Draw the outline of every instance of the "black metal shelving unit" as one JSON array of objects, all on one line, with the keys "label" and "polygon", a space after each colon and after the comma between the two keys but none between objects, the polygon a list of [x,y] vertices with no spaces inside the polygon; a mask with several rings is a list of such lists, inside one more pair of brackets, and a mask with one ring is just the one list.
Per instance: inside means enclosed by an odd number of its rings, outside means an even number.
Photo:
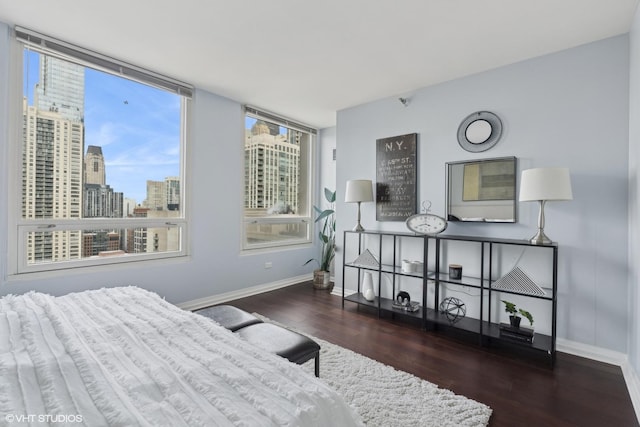
[{"label": "black metal shelving unit", "polygon": [[[558,244],[542,245],[534,245],[525,240],[449,235],[428,236],[409,233],[403,233],[368,231],[362,232],[344,231],[343,268],[343,281],[347,269],[357,269],[357,292],[351,295],[345,295],[345,287],[343,283],[342,305],[347,301],[376,309],[379,317],[384,312],[419,319],[422,323],[423,329],[438,330],[455,330],[477,335],[480,345],[504,344],[508,346],[548,356],[551,366],[555,365],[556,353]],[[537,295],[510,290],[493,288],[493,284],[500,278],[494,277],[494,258],[496,249],[501,246],[517,246],[530,247],[552,252],[551,288],[544,288],[547,295]],[[496,292],[547,301],[551,306],[551,335],[535,332],[533,342],[519,342],[501,336],[499,323],[493,322],[491,318],[492,295]],[[456,241],[477,245],[480,262],[480,277],[463,276],[459,279],[450,279],[447,269],[443,268],[441,260],[445,242]],[[462,317],[453,322],[450,317],[439,311],[440,293],[442,285],[461,286],[478,290],[479,294],[480,318]],[[392,254],[393,263],[381,264],[377,267],[357,265],[346,260],[347,246],[357,238],[358,254],[364,253],[364,238],[377,238],[377,259],[383,261],[383,245],[393,243]],[[396,309],[392,306],[397,287],[396,278],[406,276],[422,280],[421,308],[414,313]],[[407,238],[423,239],[422,262],[425,269],[420,273],[405,273],[397,262],[398,247],[401,240]],[[362,295],[360,287],[362,271],[368,271],[378,274],[378,289],[374,301],[368,301]],[[392,299],[381,296],[383,274],[390,274],[392,278]],[[432,308],[428,307],[427,298],[429,287],[433,287],[434,299]],[[434,267],[430,271],[427,267],[432,256]],[[487,307],[485,307],[485,296],[487,296]]]}]

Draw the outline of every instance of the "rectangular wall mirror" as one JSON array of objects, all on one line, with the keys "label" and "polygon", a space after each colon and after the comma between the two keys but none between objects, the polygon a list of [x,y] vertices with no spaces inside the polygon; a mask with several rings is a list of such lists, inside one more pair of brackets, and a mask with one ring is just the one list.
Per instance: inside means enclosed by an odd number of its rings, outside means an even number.
[{"label": "rectangular wall mirror", "polygon": [[476,222],[493,222],[516,223],[516,181],[517,161],[515,157],[497,158],[455,162],[447,162],[447,221]]}]

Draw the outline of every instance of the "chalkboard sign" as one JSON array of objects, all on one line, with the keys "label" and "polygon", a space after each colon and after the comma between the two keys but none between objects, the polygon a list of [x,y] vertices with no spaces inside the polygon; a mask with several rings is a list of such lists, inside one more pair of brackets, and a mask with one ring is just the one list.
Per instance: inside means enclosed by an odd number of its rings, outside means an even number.
[{"label": "chalkboard sign", "polygon": [[416,213],[417,201],[417,133],[379,139],[376,142],[376,169],[377,173],[376,196],[376,221],[404,221],[410,216]]}]

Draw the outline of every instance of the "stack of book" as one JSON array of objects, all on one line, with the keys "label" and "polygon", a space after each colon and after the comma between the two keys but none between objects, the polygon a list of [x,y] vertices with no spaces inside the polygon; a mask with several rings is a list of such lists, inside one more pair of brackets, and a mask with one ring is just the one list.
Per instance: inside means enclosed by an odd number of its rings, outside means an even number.
[{"label": "stack of book", "polygon": [[530,328],[524,327],[514,327],[509,324],[505,323],[500,323],[500,337],[506,339],[519,342],[526,343],[532,343],[534,338],[534,330]]},{"label": "stack of book", "polygon": [[411,301],[406,304],[402,304],[395,301],[391,304],[394,309],[398,309],[410,312],[414,312],[419,310],[420,306],[418,302],[412,301]]}]

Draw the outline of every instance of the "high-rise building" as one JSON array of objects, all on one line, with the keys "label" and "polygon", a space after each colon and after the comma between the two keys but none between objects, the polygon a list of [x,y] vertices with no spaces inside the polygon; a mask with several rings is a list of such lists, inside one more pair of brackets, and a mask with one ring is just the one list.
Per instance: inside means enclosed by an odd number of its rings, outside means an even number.
[{"label": "high-rise building", "polygon": [[147,196],[143,204],[147,208],[160,211],[166,209],[166,195],[165,184],[163,181],[159,181],[147,180],[146,187],[147,185]]},{"label": "high-rise building", "polygon": [[84,199],[83,218],[123,218],[123,193],[119,192],[114,192],[112,188],[108,185],[90,184],[85,184],[84,193]]},{"label": "high-rise building", "polygon": [[180,209],[180,182],[179,177],[166,177],[165,180],[166,202],[166,209],[172,211],[176,211]]},{"label": "high-rise building", "polygon": [[152,210],[159,211],[167,210],[174,211],[178,211],[180,208],[180,181],[178,177],[166,177],[164,181],[159,181],[147,180],[147,196],[143,204],[143,206]]},{"label": "high-rise building", "polygon": [[[40,110],[27,104],[27,100],[23,99],[23,174],[22,179],[23,197],[22,216],[26,219],[67,218],[80,218],[82,211],[82,178],[83,126],[81,122],[68,120],[57,112]],[[45,231],[28,233],[27,258],[28,262],[66,260],[80,257],[80,232],[70,231]]]},{"label": "high-rise building", "polygon": [[133,212],[137,205],[135,199],[129,198],[124,198],[123,201],[123,217],[133,217]]},{"label": "high-rise building", "polygon": [[45,55],[39,55],[40,59],[39,76],[39,81],[36,86],[36,96],[35,105],[39,111],[57,112],[63,118],[71,121],[84,122],[84,67],[59,59]]},{"label": "high-rise building", "polygon": [[83,216],[86,218],[123,218],[123,193],[114,191],[110,186],[106,184],[105,162],[101,147],[97,146],[89,145],[84,160],[84,197]]},{"label": "high-rise building", "polygon": [[[40,79],[36,86],[33,105],[29,106],[26,97],[23,101],[23,197],[22,216],[29,219],[58,218],[80,218],[82,213],[83,184],[84,108],[84,67],[44,55],[39,55],[39,65]],[[43,231],[28,233],[27,238],[27,263],[76,259],[81,257],[81,231]]]},{"label": "high-rise building", "polygon": [[105,162],[101,147],[92,145],[89,145],[84,159],[84,184],[94,184],[105,185],[106,181]]},{"label": "high-rise building", "polygon": [[245,210],[259,210],[271,213],[295,213],[298,209],[298,187],[300,176],[300,142],[297,131],[289,130],[286,135],[281,134],[273,135],[270,128],[266,122],[258,120],[251,129],[247,131],[245,143]]}]

